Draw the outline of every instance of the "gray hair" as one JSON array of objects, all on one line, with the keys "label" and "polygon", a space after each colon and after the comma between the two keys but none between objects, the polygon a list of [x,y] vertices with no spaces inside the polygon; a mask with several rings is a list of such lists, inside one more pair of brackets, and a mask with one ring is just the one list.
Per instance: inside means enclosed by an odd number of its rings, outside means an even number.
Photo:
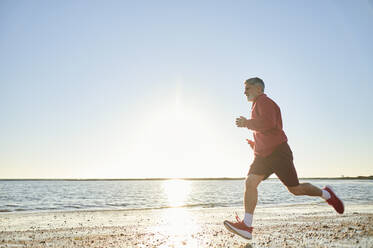
[{"label": "gray hair", "polygon": [[262,91],[264,92],[265,86],[264,81],[261,79],[257,77],[253,77],[255,78],[250,78],[245,81],[245,84],[256,85],[260,85],[262,87]]}]

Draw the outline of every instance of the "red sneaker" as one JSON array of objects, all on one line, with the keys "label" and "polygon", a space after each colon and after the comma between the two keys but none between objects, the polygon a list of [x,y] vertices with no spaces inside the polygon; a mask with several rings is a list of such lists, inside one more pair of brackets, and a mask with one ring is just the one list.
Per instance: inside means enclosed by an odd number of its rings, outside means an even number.
[{"label": "red sneaker", "polygon": [[344,205],[342,201],[336,195],[330,186],[326,185],[323,189],[329,192],[331,196],[329,200],[327,200],[327,203],[332,206],[339,214],[343,214],[344,210]]},{"label": "red sneaker", "polygon": [[242,237],[246,239],[252,239],[252,235],[253,227],[249,227],[244,224],[244,222],[240,220],[240,219],[236,214],[236,218],[237,222],[234,223],[226,220],[224,221],[224,225],[229,231]]}]

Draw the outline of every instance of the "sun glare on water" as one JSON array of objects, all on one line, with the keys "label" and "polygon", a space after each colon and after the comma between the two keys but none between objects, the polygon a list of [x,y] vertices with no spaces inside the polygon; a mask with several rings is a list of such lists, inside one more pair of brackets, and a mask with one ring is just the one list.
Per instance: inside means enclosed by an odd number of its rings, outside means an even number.
[{"label": "sun glare on water", "polygon": [[187,198],[190,192],[190,181],[174,179],[173,180],[169,180],[165,181],[163,185],[164,191],[168,199],[169,205],[169,206],[174,207],[179,207],[185,205],[186,203]]}]

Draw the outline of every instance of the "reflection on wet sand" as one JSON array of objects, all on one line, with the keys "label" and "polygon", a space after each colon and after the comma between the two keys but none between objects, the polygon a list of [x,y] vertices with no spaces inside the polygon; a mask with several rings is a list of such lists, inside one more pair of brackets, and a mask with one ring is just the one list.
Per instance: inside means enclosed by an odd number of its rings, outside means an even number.
[{"label": "reflection on wet sand", "polygon": [[[222,224],[223,223],[217,223],[215,218],[210,220],[211,224],[210,228],[206,228],[206,219],[203,214],[196,214],[196,212],[206,212],[201,210],[181,207],[185,204],[190,193],[190,182],[183,180],[170,180],[164,182],[163,186],[164,192],[168,198],[169,204],[173,208],[165,209],[159,217],[157,224],[152,227],[148,230],[151,235],[152,242],[158,247],[192,247],[230,247],[251,248],[253,247],[245,242],[237,242],[237,237],[226,231]],[[222,246],[213,241],[222,241],[227,234],[233,239]]]},{"label": "reflection on wet sand", "polygon": [[161,223],[156,229],[157,229],[155,233],[157,233],[164,237],[165,242],[161,247],[198,247],[198,242],[195,238],[194,234],[199,232],[200,227],[194,220],[188,211],[188,210],[181,208],[173,208],[165,211],[161,218],[162,218]]},{"label": "reflection on wet sand", "polygon": [[198,247],[197,239],[195,239],[194,234],[200,230],[200,226],[195,221],[187,209],[179,207],[184,205],[190,192],[190,182],[185,180],[170,180],[164,182],[163,187],[165,193],[172,208],[166,211],[160,216],[159,225],[156,226],[150,231],[157,234],[154,238],[155,240],[160,239],[165,241],[160,247]]}]

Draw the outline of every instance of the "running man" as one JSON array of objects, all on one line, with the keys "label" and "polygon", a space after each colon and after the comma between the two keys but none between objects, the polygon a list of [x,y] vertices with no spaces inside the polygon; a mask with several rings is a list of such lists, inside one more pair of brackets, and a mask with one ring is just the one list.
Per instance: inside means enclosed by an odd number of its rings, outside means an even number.
[{"label": "running man", "polygon": [[292,152],[287,142],[287,137],[282,128],[282,121],[280,109],[276,103],[264,94],[264,83],[262,79],[256,77],[245,80],[245,89],[244,93],[248,101],[252,102],[251,113],[251,120],[241,116],[235,120],[237,127],[253,130],[254,141],[247,140],[249,144],[254,151],[255,157],[245,181],[244,205],[245,211],[245,215],[242,222],[236,215],[237,222],[224,221],[225,227],[230,231],[246,239],[251,239],[253,229],[252,225],[253,215],[257,202],[258,195],[257,188],[260,182],[268,178],[274,172],[277,176],[292,194],[297,195],[320,196],[340,214],[344,213],[344,207],[343,203],[336,195],[329,185],[321,189],[309,183],[299,183],[298,177],[293,162],[293,157]]}]

